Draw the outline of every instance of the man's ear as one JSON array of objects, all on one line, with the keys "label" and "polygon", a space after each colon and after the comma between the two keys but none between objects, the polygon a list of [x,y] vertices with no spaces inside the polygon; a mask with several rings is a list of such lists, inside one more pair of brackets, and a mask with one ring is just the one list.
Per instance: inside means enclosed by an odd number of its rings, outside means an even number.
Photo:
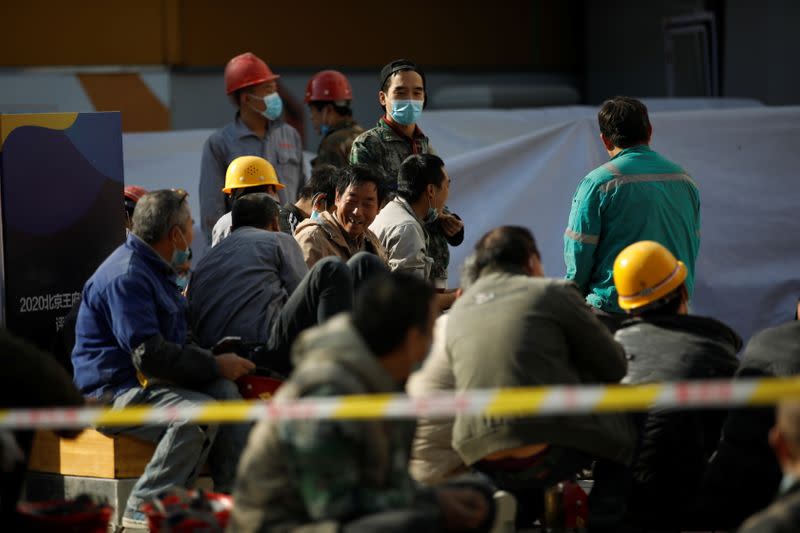
[{"label": "man's ear", "polygon": [[601,140],[603,143],[607,151],[613,151],[615,147],[614,143],[609,140],[605,135],[601,133],[600,136]]},{"label": "man's ear", "polygon": [[785,437],[779,428],[778,429],[777,425],[772,427],[768,435],[769,443],[773,450],[780,464],[793,461],[794,459],[794,455],[790,447],[789,447]]},{"label": "man's ear", "polygon": [[379,91],[378,96],[380,105],[385,108],[386,106],[386,95],[383,91]]}]

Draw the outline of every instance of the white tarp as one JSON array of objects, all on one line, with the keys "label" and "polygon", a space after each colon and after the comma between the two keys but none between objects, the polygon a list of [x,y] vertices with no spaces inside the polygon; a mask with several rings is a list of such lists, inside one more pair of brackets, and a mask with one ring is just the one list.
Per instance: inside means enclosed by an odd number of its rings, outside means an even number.
[{"label": "white tarp", "polygon": [[[654,133],[651,147],[683,166],[700,186],[702,206],[702,235],[692,312],[715,317],[734,327],[745,339],[761,328],[789,320],[800,293],[800,228],[797,215],[800,197],[796,167],[800,167],[800,107],[754,107],[751,101],[732,109],[702,109],[721,105],[689,102],[690,111],[651,112]],[[564,276],[563,238],[572,196],[582,176],[608,159],[597,136],[596,108],[576,106],[537,110],[425,112],[421,125],[439,154],[443,156],[453,181],[448,205],[466,221],[466,239],[460,247],[451,249],[451,286],[457,283],[459,266],[478,238],[487,230],[503,224],[523,224],[535,233],[548,275]],[[163,133],[124,135],[125,181],[150,188],[181,187],[190,191],[192,208],[197,218],[197,186],[201,148],[210,131],[198,130]],[[648,102],[650,110],[675,108],[678,104]]]}]

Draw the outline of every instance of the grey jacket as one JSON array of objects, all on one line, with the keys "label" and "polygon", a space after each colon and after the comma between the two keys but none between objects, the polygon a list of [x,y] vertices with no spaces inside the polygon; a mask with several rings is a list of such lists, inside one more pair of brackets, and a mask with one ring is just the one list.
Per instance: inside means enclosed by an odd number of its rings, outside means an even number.
[{"label": "grey jacket", "polygon": [[272,325],[277,315],[307,272],[300,248],[294,238],[284,233],[268,231],[251,227],[241,227],[209,251],[200,261],[193,273],[189,290],[189,325],[201,347],[212,347],[224,336],[241,336],[243,340],[264,343],[269,339]]},{"label": "grey jacket", "polygon": [[[298,531],[309,532],[338,531],[337,524],[376,512],[413,507],[429,526],[419,531],[437,531],[442,517],[432,492],[419,489],[408,476],[407,467],[413,425],[404,422],[319,420],[319,421],[260,422],[253,430],[239,464],[229,532],[271,531],[275,532]],[[383,393],[393,392],[396,385],[364,343],[345,313],[315,328],[306,331],[298,338],[293,349],[295,371],[274,397],[275,402],[310,396]]]},{"label": "grey jacket", "polygon": [[225,177],[228,165],[237,157],[250,155],[262,157],[271,163],[285,188],[278,191],[281,204],[295,201],[305,181],[303,173],[303,146],[299,133],[291,126],[280,120],[269,122],[266,134],[263,139],[254,134],[241,120],[237,111],[234,121],[212,134],[205,143],[202,154],[199,184],[200,224],[207,238],[211,236],[212,228],[221,216],[232,207],[222,190],[225,185]]},{"label": "grey jacket", "polygon": [[[503,273],[485,273],[457,301],[450,312],[446,345],[455,377],[457,390],[547,385],[575,385],[595,383],[617,383],[627,373],[623,349],[588,308],[575,285],[567,281]],[[629,463],[633,456],[635,436],[633,425],[627,416],[611,414],[520,418],[457,416],[453,432],[453,446],[468,466],[493,453],[532,444],[546,443],[576,449],[593,456]]]}]

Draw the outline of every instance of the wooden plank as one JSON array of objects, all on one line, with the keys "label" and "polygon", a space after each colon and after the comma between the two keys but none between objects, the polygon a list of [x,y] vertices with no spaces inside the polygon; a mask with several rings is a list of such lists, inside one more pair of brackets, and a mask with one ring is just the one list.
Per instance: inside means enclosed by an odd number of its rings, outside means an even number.
[{"label": "wooden plank", "polygon": [[109,437],[94,430],[87,430],[74,440],[62,439],[50,431],[39,431],[36,435],[29,463],[29,470],[66,475],[112,479],[134,477],[140,476],[150,459],[155,448],[154,444],[125,436]]}]

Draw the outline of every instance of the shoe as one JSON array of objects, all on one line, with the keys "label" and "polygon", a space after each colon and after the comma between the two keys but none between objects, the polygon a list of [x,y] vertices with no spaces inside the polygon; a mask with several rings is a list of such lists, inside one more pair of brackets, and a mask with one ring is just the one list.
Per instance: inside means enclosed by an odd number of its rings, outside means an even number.
[{"label": "shoe", "polygon": [[127,511],[123,516],[121,525],[124,529],[145,530],[149,530],[149,524],[146,515],[142,512],[138,511],[134,511],[129,513]]}]

